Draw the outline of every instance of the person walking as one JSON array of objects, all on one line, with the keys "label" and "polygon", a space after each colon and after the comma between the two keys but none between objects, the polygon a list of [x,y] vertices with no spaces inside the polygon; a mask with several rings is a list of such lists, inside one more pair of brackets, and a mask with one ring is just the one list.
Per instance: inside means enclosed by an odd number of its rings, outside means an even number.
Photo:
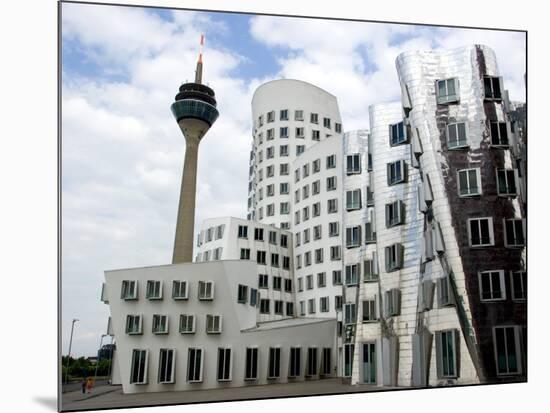
[{"label": "person walking", "polygon": [[81,387],[82,394],[85,394],[87,385],[87,379],[85,378],[82,380]]},{"label": "person walking", "polygon": [[88,377],[86,384],[86,388],[88,393],[91,393],[93,388],[94,382],[93,384],[93,379],[90,377]]}]

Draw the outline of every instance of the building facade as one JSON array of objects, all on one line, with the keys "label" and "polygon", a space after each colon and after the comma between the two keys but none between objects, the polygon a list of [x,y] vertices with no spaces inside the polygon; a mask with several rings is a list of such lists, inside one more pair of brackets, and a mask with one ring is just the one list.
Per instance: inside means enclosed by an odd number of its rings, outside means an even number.
[{"label": "building facade", "polygon": [[194,263],[105,272],[104,302],[109,302],[117,345],[115,361],[124,392],[177,390],[241,386],[341,376],[354,385],[418,387],[526,380],[526,274],[525,270],[526,152],[527,136],[524,105],[509,102],[492,50],[482,45],[447,51],[406,52],[396,59],[402,101],[370,106],[368,129],[343,132],[336,96],[305,82],[285,79],[268,82],[257,89],[252,100],[253,141],[250,159],[247,219],[229,217],[205,219],[197,236]]}]

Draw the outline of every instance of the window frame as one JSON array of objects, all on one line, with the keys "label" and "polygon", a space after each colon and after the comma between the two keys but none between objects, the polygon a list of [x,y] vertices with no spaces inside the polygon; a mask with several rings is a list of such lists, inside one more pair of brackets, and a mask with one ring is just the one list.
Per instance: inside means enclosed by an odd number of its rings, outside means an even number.
[{"label": "window frame", "polygon": [[[436,103],[439,105],[447,105],[452,103],[456,103],[460,102],[460,83],[458,77],[452,77],[444,79],[437,79],[435,83],[436,95]],[[455,94],[449,94],[449,83],[452,79],[453,83],[454,89]],[[445,95],[440,94],[440,83],[445,81]]]},{"label": "window frame", "polygon": [[[505,280],[505,274],[504,270],[486,270],[482,271],[478,271],[479,294],[481,302],[494,302],[505,301],[507,298]],[[489,292],[490,298],[484,298],[485,293],[483,280],[485,276],[489,276]],[[497,273],[500,286],[500,290],[495,290],[493,283],[494,282],[493,275]],[[500,292],[500,297],[495,297],[495,292]]]},{"label": "window frame", "polygon": [[[179,333],[182,334],[195,334],[196,330],[196,317],[194,314],[190,314],[186,313],[187,314],[180,314],[179,321]],[[188,329],[184,330],[182,328],[184,323],[183,322],[184,318],[186,320],[186,324],[185,322],[186,328],[189,324],[189,319],[191,319],[191,328],[189,331]]]},{"label": "window frame", "polygon": [[[159,348],[159,356],[158,369],[157,382],[160,384],[171,384],[175,383],[176,349],[172,348]],[[163,357],[163,351],[167,353],[171,351],[172,355],[170,369],[170,380],[161,380],[163,367],[163,359],[167,361],[167,356]],[[164,369],[167,370],[168,366],[165,364]],[[166,371],[163,373],[166,379]]]},{"label": "window frame", "polygon": [[[199,383],[203,381],[204,363],[204,349],[201,347],[189,347],[188,350],[187,364],[186,381],[190,383]],[[192,366],[194,374],[191,378],[191,370]],[[191,355],[193,352],[193,362],[191,362]],[[199,356],[198,360],[197,359],[197,352],[199,352]],[[197,369],[197,361],[198,361],[198,372]],[[198,376],[198,378],[194,377]]]},{"label": "window frame", "polygon": [[[483,193],[481,175],[481,169],[478,167],[474,168],[469,168],[461,169],[457,170],[457,174],[456,176],[457,182],[458,196],[461,198],[473,197],[482,195]],[[470,185],[470,171],[475,171],[475,175],[477,186],[477,192],[471,192],[472,188]],[[461,174],[463,174],[466,173],[466,179],[467,185],[466,192],[463,193],[463,189],[461,186]]]},{"label": "window frame", "polygon": [[[173,280],[172,294],[172,298],[175,300],[188,300],[189,298],[189,284],[187,280]],[[184,285],[184,290],[185,294],[181,295],[181,286]],[[180,292],[177,295],[176,292]]]},{"label": "window frame", "polygon": [[[129,383],[135,385],[148,384],[148,375],[149,353],[149,349],[132,349],[131,364],[130,372]],[[144,357],[142,374],[140,374],[141,364],[138,360],[138,377],[143,376],[141,380],[137,381],[133,380],[135,375],[134,372],[136,362],[135,358],[136,356],[136,352],[139,352],[141,358],[144,353]]]},{"label": "window frame", "polygon": [[[458,150],[462,149],[469,148],[469,144],[468,133],[469,132],[468,123],[465,121],[461,122],[455,122],[447,124],[445,129],[446,135],[447,148],[450,150]],[[450,135],[452,134],[450,133],[451,127],[454,127],[455,132],[457,137],[456,144],[451,144]],[[460,141],[459,125],[464,124],[464,141]]]},{"label": "window frame", "polygon": [[[216,376],[217,382],[230,382],[232,379],[232,364],[233,366],[232,348],[228,346],[218,347],[216,368]],[[229,365],[227,365],[226,359],[229,358]],[[220,367],[221,367],[221,372],[222,376],[220,378]],[[222,367],[219,363],[223,361]],[[223,354],[223,359],[222,361],[222,352]]]},{"label": "window frame", "polygon": [[[469,218],[467,221],[468,225],[467,225],[469,245],[472,248],[477,248],[490,247],[495,245],[494,232],[493,217],[477,217],[475,218]],[[489,226],[488,224],[489,236],[489,243],[481,243],[482,239],[481,234],[481,228],[479,225],[480,220],[488,220]],[[478,221],[478,229],[480,242],[479,244],[473,244],[471,222],[474,221]]]}]

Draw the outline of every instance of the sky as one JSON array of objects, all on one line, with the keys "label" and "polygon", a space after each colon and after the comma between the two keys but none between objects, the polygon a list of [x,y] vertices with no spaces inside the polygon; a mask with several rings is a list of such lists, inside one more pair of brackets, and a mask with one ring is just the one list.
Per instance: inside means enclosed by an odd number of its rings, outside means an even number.
[{"label": "sky", "polygon": [[75,326],[71,355],[95,355],[107,325],[108,307],[99,300],[105,270],[166,264],[171,262],[176,216],[186,143],[169,109],[181,83],[193,79],[201,32],[205,34],[203,81],[215,89],[220,116],[200,145],[196,207],[196,229],[202,220],[218,216],[246,217],[249,150],[252,142],[251,119],[251,97],[261,83],[280,78],[300,79],[321,87],[337,97],[345,131],[368,128],[368,108],[371,104],[399,100],[400,91],[395,65],[395,57],[403,51],[453,48],[473,44],[486,44],[495,51],[505,87],[514,101],[525,101],[525,34],[515,32],[328,20],[83,4],[62,3],[62,353],[67,354],[72,318],[80,319]]}]

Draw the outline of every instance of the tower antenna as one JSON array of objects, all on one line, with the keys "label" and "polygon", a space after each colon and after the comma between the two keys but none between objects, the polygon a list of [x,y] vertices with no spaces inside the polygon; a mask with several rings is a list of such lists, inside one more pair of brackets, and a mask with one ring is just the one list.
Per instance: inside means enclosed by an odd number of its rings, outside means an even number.
[{"label": "tower antenna", "polygon": [[200,41],[200,48],[199,55],[197,63],[196,71],[195,82],[201,84],[202,82],[202,58],[204,42],[204,34],[201,34]]}]

